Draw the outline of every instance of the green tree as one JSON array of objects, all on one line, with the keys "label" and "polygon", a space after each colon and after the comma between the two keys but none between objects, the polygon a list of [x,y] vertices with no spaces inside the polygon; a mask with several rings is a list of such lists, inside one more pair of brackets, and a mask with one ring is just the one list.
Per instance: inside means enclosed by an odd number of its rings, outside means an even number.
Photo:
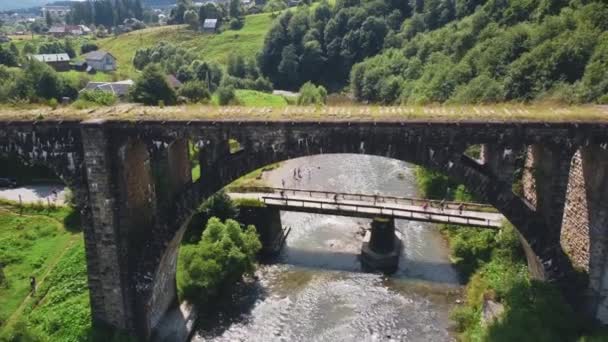
[{"label": "green tree", "polygon": [[192,62],[191,67],[197,79],[205,83],[210,91],[214,91],[220,84],[222,80],[223,76],[223,72],[221,67],[217,63],[209,62],[202,62],[196,60]]},{"label": "green tree", "polygon": [[200,102],[204,100],[209,100],[211,96],[207,87],[204,83],[198,80],[187,82],[178,90],[178,95],[187,98],[190,102],[195,103]]},{"label": "green tree", "polygon": [[281,85],[292,89],[298,85],[299,79],[299,64],[298,57],[296,53],[296,49],[294,45],[289,45],[282,49],[281,60],[278,66],[278,71],[281,76],[283,81]]},{"label": "green tree", "polygon": [[241,15],[241,4],[240,0],[230,0],[229,9],[229,13],[231,17],[235,18],[239,18]]},{"label": "green tree", "polygon": [[189,25],[190,29],[195,30],[199,29],[198,28],[199,23],[199,19],[198,15],[195,10],[191,9],[187,10],[184,14],[184,18],[183,22]]},{"label": "green tree", "polygon": [[245,60],[242,55],[238,54],[231,54],[228,59],[227,72],[230,75],[235,77],[244,78],[247,76],[247,69],[246,65]]},{"label": "green tree", "polygon": [[71,39],[65,39],[64,44],[64,49],[65,53],[67,53],[70,58],[72,58],[76,57],[76,53],[72,42]]},{"label": "green tree", "polygon": [[263,11],[272,13],[281,11],[287,8],[287,3],[283,0],[270,0],[265,4],[264,9],[265,10]]},{"label": "green tree", "polygon": [[307,82],[300,88],[297,103],[299,105],[322,105],[326,103],[327,93],[326,89],[322,86],[316,86],[310,82]]},{"label": "green tree", "polygon": [[222,86],[217,89],[218,100],[220,105],[227,105],[233,102],[236,98],[235,91],[233,87],[231,86]]},{"label": "green tree", "polygon": [[20,54],[19,50],[14,42],[11,42],[9,46],[9,49],[14,56],[19,60]]},{"label": "green tree", "polygon": [[305,43],[303,47],[303,52],[300,61],[300,66],[302,75],[308,80],[315,81],[319,81],[321,77],[322,67],[326,60],[323,54],[322,47],[319,41],[315,40],[312,40]]},{"label": "green tree", "polygon": [[170,23],[175,24],[183,24],[184,22],[184,14],[189,10],[193,8],[193,5],[192,0],[177,0],[176,5],[171,11],[170,16]]},{"label": "green tree", "polygon": [[95,51],[99,49],[97,45],[93,43],[83,43],[85,44],[81,45],[81,54],[85,54],[89,52]]},{"label": "green tree", "polygon": [[66,45],[57,40],[51,40],[41,44],[38,48],[38,52],[41,54],[53,54],[66,53]]},{"label": "green tree", "polygon": [[180,270],[177,281],[180,297],[202,305],[212,298],[228,293],[236,283],[242,279],[243,275],[253,274],[255,267],[255,256],[262,247],[255,227],[250,225],[244,231],[237,222],[230,219],[222,223],[218,218],[213,217],[208,222],[200,240],[197,244],[184,246],[180,258]]},{"label": "green tree", "polygon": [[255,81],[254,86],[255,90],[257,90],[263,92],[272,93],[273,89],[273,87],[272,83],[269,79],[262,77],[258,77]]},{"label": "green tree", "polygon": [[0,47],[0,64],[8,66],[13,67],[18,65],[18,61],[17,57],[12,51],[1,46]]},{"label": "green tree", "polygon": [[37,83],[36,94],[42,98],[49,99],[57,99],[60,97],[62,89],[62,85],[61,81],[57,75],[53,70],[47,69],[46,68],[40,76]]},{"label": "green tree", "polygon": [[177,97],[175,91],[168,83],[164,73],[158,64],[151,64],[145,67],[141,75],[132,88],[131,95],[134,101],[142,103],[146,105],[158,105],[162,100],[165,105],[175,105]]},{"label": "green tree", "polygon": [[474,103],[483,104],[500,102],[504,100],[504,90],[501,84],[487,75],[483,74],[471,80],[468,84],[464,84],[457,87],[452,98],[452,102],[461,103]]},{"label": "green tree", "polygon": [[25,56],[36,53],[36,49],[35,45],[29,42],[27,42],[23,47],[23,52],[24,56]]},{"label": "green tree", "polygon": [[52,15],[49,11],[45,11],[45,21],[48,28],[49,26],[49,29],[54,23],[54,19]]}]

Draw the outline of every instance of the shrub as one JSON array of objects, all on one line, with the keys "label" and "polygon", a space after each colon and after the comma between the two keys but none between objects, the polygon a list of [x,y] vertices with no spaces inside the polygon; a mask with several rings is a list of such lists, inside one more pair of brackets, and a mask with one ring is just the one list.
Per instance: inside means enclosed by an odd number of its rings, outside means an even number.
[{"label": "shrub", "polygon": [[232,86],[222,86],[217,89],[218,100],[220,105],[227,105],[234,102],[236,99],[236,97],[234,89]]},{"label": "shrub", "polygon": [[85,90],[79,93],[78,100],[86,101],[86,102],[100,105],[105,106],[109,106],[114,105],[117,101],[117,97],[113,93],[105,91],[99,90]]},{"label": "shrub", "polygon": [[178,95],[187,98],[191,102],[195,103],[203,101],[209,100],[211,96],[206,86],[203,82],[199,81],[191,81],[184,84],[178,91]]},{"label": "shrub", "polygon": [[81,46],[81,54],[85,54],[89,52],[96,51],[99,49],[97,45],[93,43],[86,43]]},{"label": "shrub", "polygon": [[306,82],[300,89],[300,94],[297,101],[297,105],[311,105],[315,104],[320,105],[326,103],[327,96],[327,92],[323,86],[316,86],[310,82]]},{"label": "shrub", "polygon": [[229,25],[230,29],[233,30],[240,30],[244,25],[244,20],[241,18],[234,18],[230,20]]},{"label": "shrub", "polygon": [[53,110],[57,108],[59,104],[58,103],[57,99],[53,98],[51,98],[48,103],[48,104]]},{"label": "shrub", "polygon": [[273,89],[273,86],[271,81],[267,78],[262,77],[258,77],[255,81],[254,88],[256,90],[269,93],[272,93]]}]

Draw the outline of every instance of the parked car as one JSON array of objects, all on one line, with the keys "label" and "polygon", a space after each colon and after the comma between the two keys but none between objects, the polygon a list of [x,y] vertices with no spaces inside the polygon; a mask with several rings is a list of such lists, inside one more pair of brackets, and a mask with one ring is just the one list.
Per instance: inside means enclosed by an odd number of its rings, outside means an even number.
[{"label": "parked car", "polygon": [[0,187],[3,187],[14,188],[17,186],[17,182],[16,179],[12,178],[0,178]]}]

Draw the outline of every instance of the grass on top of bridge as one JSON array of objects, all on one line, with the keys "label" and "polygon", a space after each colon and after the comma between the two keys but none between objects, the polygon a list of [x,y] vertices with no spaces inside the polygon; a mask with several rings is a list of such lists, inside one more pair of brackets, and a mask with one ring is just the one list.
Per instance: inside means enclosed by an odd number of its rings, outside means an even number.
[{"label": "grass on top of bridge", "polygon": [[401,122],[409,121],[458,122],[474,121],[497,122],[529,121],[540,122],[608,122],[608,106],[589,105],[573,106],[562,106],[543,104],[522,105],[518,104],[502,104],[478,106],[380,106],[306,107],[298,106],[274,107],[224,107],[204,105],[191,105],[164,107],[145,106],[134,104],[122,104],[116,106],[79,110],[69,106],[55,108],[36,106],[3,106],[0,110],[0,120],[77,120],[98,119],[121,120],[185,120],[250,121],[341,121],[346,122],[369,121]]}]

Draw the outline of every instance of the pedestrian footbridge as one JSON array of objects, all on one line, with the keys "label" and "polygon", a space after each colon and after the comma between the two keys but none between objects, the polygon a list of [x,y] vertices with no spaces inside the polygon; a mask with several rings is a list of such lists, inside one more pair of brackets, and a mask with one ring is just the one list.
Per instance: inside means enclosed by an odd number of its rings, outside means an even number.
[{"label": "pedestrian footbridge", "polygon": [[347,193],[326,191],[279,188],[271,188],[272,192],[258,193],[230,193],[231,198],[235,199],[242,198],[257,199],[269,207],[283,211],[302,212],[332,215],[371,218],[377,218],[381,217],[446,224],[454,224],[473,227],[494,228],[500,228],[505,218],[491,206],[477,203],[438,201],[407,197],[400,197]]}]

